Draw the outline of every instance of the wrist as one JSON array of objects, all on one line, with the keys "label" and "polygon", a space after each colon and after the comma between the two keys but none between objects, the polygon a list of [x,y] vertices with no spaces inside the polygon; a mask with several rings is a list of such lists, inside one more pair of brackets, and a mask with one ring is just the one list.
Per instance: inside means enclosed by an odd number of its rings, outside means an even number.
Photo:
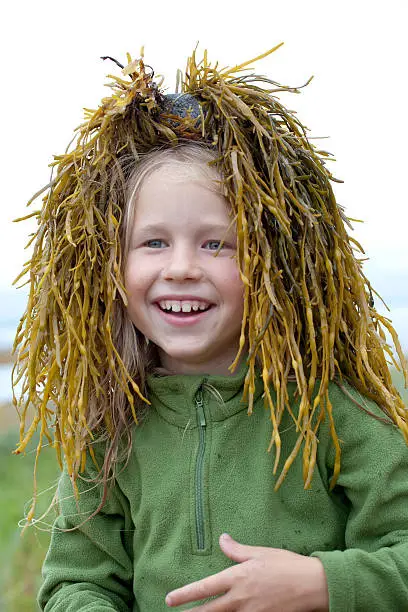
[{"label": "wrist", "polygon": [[308,603],[307,609],[311,612],[329,612],[329,596],[326,576],[322,562],[317,557],[308,557],[309,565],[309,572],[310,570],[308,589],[308,595],[307,599]]}]

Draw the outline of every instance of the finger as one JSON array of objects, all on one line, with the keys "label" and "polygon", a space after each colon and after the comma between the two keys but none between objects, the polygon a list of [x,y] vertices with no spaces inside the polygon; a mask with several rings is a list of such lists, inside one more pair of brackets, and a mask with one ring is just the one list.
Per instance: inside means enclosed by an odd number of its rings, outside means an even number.
[{"label": "finger", "polygon": [[259,548],[259,547],[244,545],[236,541],[228,534],[225,533],[220,536],[219,541],[220,547],[224,554],[234,561],[240,563],[244,562],[255,557]]},{"label": "finger", "polygon": [[231,572],[235,568],[229,568],[199,581],[188,584],[167,594],[165,601],[168,606],[175,606],[194,601],[198,601],[206,598],[223,594],[229,590],[231,582]]},{"label": "finger", "polygon": [[207,602],[199,606],[185,611],[186,612],[231,612],[232,608],[231,605],[231,601],[227,594],[223,596],[219,597],[209,602]]}]

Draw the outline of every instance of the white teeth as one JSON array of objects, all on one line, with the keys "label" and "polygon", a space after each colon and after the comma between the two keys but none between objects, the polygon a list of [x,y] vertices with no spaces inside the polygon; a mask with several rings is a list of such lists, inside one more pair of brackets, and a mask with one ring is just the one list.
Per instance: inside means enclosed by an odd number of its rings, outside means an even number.
[{"label": "white teeth", "polygon": [[160,309],[175,312],[184,312],[199,311],[207,310],[209,306],[205,303],[196,301],[182,301],[164,300],[159,302]]}]

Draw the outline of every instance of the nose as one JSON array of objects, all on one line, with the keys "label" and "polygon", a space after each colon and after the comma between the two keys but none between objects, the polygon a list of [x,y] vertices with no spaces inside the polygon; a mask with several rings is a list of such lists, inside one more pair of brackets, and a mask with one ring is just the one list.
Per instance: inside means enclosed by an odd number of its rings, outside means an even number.
[{"label": "nose", "polygon": [[197,255],[193,247],[185,244],[178,244],[169,249],[168,259],[163,270],[163,278],[166,280],[175,280],[179,281],[186,280],[198,280],[202,278],[203,272],[199,263]]}]

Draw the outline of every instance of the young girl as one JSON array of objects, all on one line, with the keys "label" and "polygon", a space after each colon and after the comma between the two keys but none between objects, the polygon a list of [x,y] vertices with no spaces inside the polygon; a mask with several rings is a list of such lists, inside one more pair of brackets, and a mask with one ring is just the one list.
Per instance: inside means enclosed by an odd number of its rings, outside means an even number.
[{"label": "young girl", "polygon": [[210,611],[405,610],[408,599],[408,432],[405,409],[391,380],[383,352],[391,354],[382,327],[391,332],[403,363],[394,329],[375,311],[371,286],[363,274],[344,226],[347,219],[334,198],[322,153],[312,148],[300,123],[268,92],[254,84],[258,77],[237,76],[246,64],[219,72],[205,61],[197,64],[191,56],[181,96],[164,96],[141,60],[128,63],[122,79],[115,79],[114,92],[79,130],[77,148],[56,160],[57,174],[44,201],[30,270],[32,282],[27,312],[19,330],[18,376],[26,376],[22,404],[34,403],[38,413],[17,451],[21,452],[39,423],[41,441],[54,427],[54,446],[65,455],[58,493],[60,514],[54,525],[39,598],[41,608],[48,611],[107,610],[161,611],[172,607]]}]

